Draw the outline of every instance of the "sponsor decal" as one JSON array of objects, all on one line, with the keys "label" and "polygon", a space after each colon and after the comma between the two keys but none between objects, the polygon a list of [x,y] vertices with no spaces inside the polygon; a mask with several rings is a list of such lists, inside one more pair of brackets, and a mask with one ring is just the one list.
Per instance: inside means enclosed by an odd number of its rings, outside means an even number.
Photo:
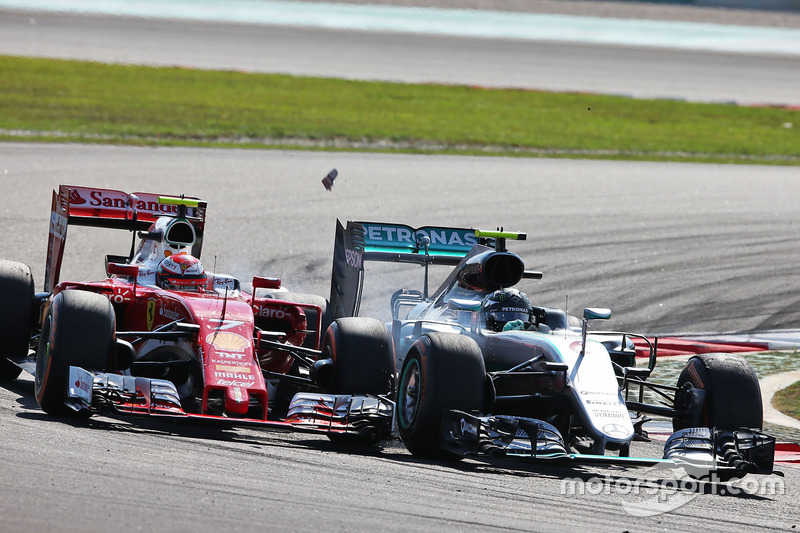
[{"label": "sponsor decal", "polygon": [[623,426],[611,423],[612,424],[607,424],[602,427],[603,433],[610,436],[627,437],[629,433],[627,429]]},{"label": "sponsor decal", "polygon": [[240,402],[244,401],[245,397],[241,388],[237,387],[233,387],[232,390],[232,395],[234,399],[236,402]]},{"label": "sponsor decal", "polygon": [[252,343],[242,336],[231,332],[224,331],[220,332],[215,332],[207,335],[206,342],[218,349],[228,352],[244,352]]},{"label": "sponsor decal", "polygon": [[241,353],[234,353],[221,351],[217,350],[214,354],[219,358],[224,359],[232,361],[243,361],[248,355]]},{"label": "sponsor decal", "polygon": [[156,272],[155,270],[148,268],[142,268],[140,267],[138,276],[140,279],[145,278],[147,278],[155,274]]},{"label": "sponsor decal", "polygon": [[460,421],[460,427],[462,435],[471,435],[477,438],[478,434],[478,430],[476,426],[470,422],[463,418]]},{"label": "sponsor decal", "polygon": [[91,397],[93,377],[90,373],[82,369],[75,367],[71,367],[69,371],[69,389],[67,393],[67,397],[78,398],[87,403],[91,403]]},{"label": "sponsor decal", "polygon": [[88,381],[83,379],[82,375],[79,379],[75,381],[74,386],[75,388],[84,392],[87,393],[91,390],[91,385]]},{"label": "sponsor decal", "polygon": [[255,381],[231,380],[227,380],[223,379],[218,381],[217,384],[223,386],[229,386],[234,387],[232,386],[240,387],[249,388],[255,385]]},{"label": "sponsor decal", "polygon": [[51,232],[56,238],[64,240],[67,229],[67,218],[61,214],[53,212],[51,215]]},{"label": "sponsor decal", "polygon": [[399,226],[388,226],[364,224],[366,234],[367,244],[377,245],[396,244],[414,247],[421,236],[429,237],[431,247],[444,246],[461,248],[470,247],[480,243],[473,230],[468,230],[437,228],[422,228],[415,230],[409,227]]},{"label": "sponsor decal", "polygon": [[184,318],[182,314],[178,311],[165,308],[163,304],[159,308],[159,315],[163,317],[167,318],[171,320],[183,320]]},{"label": "sponsor decal", "polygon": [[[145,200],[132,198],[125,194],[120,194],[114,191],[90,190],[89,193],[88,205],[94,207],[99,207],[111,209],[126,210],[130,207],[134,208],[138,211],[149,212],[155,214],[177,214],[177,205],[158,204],[157,198]],[[75,204],[72,200],[73,195],[80,197],[77,190],[73,190],[70,197],[70,203]],[[191,213],[194,208],[189,207],[187,212]],[[86,203],[86,199],[84,201],[80,203]],[[141,194],[138,196],[145,196]]]},{"label": "sponsor decal", "polygon": [[584,396],[612,396],[616,398],[620,397],[618,392],[595,391],[583,390],[579,393]]},{"label": "sponsor decal", "polygon": [[215,276],[213,279],[213,284],[215,289],[221,289],[219,290],[227,289],[233,292],[236,288],[235,278],[225,276],[219,277]]},{"label": "sponsor decal", "polygon": [[112,303],[116,303],[118,304],[131,302],[133,299],[133,293],[131,289],[115,286],[114,285],[112,293],[105,293],[105,295]]},{"label": "sponsor decal", "polygon": [[586,404],[599,405],[613,405],[611,406],[619,405],[619,401],[608,401],[594,400],[588,399],[584,401]]},{"label": "sponsor decal", "polygon": [[267,318],[271,318],[281,320],[286,318],[291,315],[282,308],[271,306],[254,306],[254,313],[259,317]]},{"label": "sponsor decal", "polygon": [[71,190],[69,197],[69,203],[72,205],[83,205],[87,201],[79,194],[77,190]]},{"label": "sponsor decal", "polygon": [[214,377],[220,379],[224,379],[245,380],[252,379],[252,376],[247,373],[237,372],[238,371],[231,372],[225,371],[227,372],[214,372]]},{"label": "sponsor decal", "polygon": [[149,299],[147,303],[146,315],[147,329],[148,331],[152,331],[153,327],[154,321],[156,314],[155,307],[156,309],[156,301],[153,299]]},{"label": "sponsor decal", "polygon": [[345,249],[345,257],[346,263],[349,267],[357,269],[363,269],[363,256],[361,252],[349,249]]},{"label": "sponsor decal", "polygon": [[251,371],[248,364],[247,366],[241,365],[224,365],[216,364],[215,369],[217,373],[222,372],[245,373],[250,375]]},{"label": "sponsor decal", "polygon": [[627,412],[622,412],[614,410],[598,409],[592,409],[592,415],[596,417],[603,418],[625,418],[629,416]]}]

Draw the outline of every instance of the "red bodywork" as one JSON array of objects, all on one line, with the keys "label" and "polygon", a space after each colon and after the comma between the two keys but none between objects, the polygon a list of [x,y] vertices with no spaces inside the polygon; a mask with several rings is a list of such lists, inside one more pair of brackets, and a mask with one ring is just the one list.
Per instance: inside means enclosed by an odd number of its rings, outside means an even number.
[{"label": "red bodywork", "polygon": [[[109,278],[95,282],[58,282],[68,224],[75,224],[143,231],[160,215],[174,213],[175,206],[159,204],[157,195],[146,193],[127,194],[120,191],[62,185],[54,195],[48,250],[45,290],[51,291],[50,299],[63,290],[87,290],[109,297],[116,312],[116,332],[151,332],[175,322],[196,324],[200,331],[181,340],[129,339],[134,349],[134,362],[156,362],[178,358],[186,361],[194,380],[186,384],[191,390],[182,409],[172,409],[177,414],[196,414],[268,420],[268,394],[263,371],[283,374],[289,371],[294,358],[286,351],[272,347],[260,348],[262,331],[282,332],[281,341],[296,346],[303,344],[309,334],[317,336],[308,346],[319,350],[322,311],[318,306],[257,297],[249,292],[220,290],[215,284],[232,282],[232,278],[209,277],[205,288],[195,292],[162,289],[154,286],[136,284],[137,266],[111,264]],[[196,207],[190,209],[189,217],[201,241],[205,222],[206,203],[198,200]],[[265,282],[266,278],[254,278],[253,287],[280,288],[280,280]],[[317,318],[316,324],[308,324],[304,310],[315,309]],[[199,242],[193,254],[200,256]],[[211,408],[214,401],[221,405]]]}]

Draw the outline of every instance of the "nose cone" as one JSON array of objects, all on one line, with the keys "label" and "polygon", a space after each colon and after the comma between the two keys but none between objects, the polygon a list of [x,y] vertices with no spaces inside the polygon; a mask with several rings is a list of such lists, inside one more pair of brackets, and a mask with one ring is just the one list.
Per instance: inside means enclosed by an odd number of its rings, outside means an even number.
[{"label": "nose cone", "polygon": [[243,415],[246,414],[249,408],[249,395],[246,389],[236,386],[232,386],[227,389],[225,397],[225,411],[231,414]]}]

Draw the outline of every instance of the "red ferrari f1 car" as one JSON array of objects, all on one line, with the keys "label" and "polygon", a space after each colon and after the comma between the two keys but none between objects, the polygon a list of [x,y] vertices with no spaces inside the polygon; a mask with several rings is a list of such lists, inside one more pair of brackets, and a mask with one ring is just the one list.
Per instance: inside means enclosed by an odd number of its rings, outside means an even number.
[{"label": "red ferrari f1 car", "polygon": [[[28,265],[0,260],[0,339],[0,380],[15,380],[24,369],[35,376],[35,396],[43,411],[56,416],[87,416],[108,408],[116,413],[204,419],[323,432],[333,437],[384,438],[391,433],[392,413],[385,399],[393,391],[394,371],[389,333],[380,321],[360,318],[342,318],[329,323],[325,298],[279,291],[280,279],[253,276],[251,292],[245,291],[236,277],[205,271],[200,262],[207,203],[197,198],[159,196],[152,194],[62,185],[53,197],[43,293],[34,293],[34,280]],[[106,256],[107,279],[99,281],[63,281],[59,279],[69,225],[89,226],[131,231],[133,240],[129,256]]]}]

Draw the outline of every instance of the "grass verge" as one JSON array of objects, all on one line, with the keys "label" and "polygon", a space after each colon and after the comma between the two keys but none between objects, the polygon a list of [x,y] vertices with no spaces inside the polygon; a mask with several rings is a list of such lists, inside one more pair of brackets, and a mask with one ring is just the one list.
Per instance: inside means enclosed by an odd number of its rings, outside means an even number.
[{"label": "grass verge", "polygon": [[8,56],[0,56],[0,140],[67,141],[130,144],[345,150],[556,157],[785,164],[800,165],[800,111],[778,108],[762,108],[665,100],[644,100],[613,96],[422,84],[406,84],[175,68],[162,68]]},{"label": "grass verge", "polygon": [[800,419],[800,382],[796,382],[793,384],[777,392],[773,397],[772,403],[776,409],[785,414],[796,419]]}]

